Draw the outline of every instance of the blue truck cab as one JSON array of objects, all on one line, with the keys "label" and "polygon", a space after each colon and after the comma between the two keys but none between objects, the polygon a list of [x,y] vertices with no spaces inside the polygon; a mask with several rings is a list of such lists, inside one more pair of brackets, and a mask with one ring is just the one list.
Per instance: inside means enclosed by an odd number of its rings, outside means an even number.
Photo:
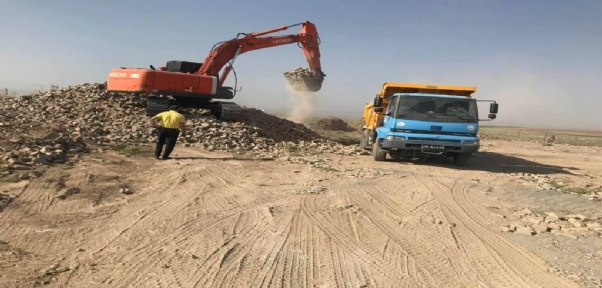
[{"label": "blue truck cab", "polygon": [[[433,157],[452,157],[456,165],[465,165],[472,154],[479,151],[480,144],[478,135],[479,129],[479,115],[477,100],[471,97],[472,93],[476,91],[476,87],[441,86],[418,84],[384,83],[399,89],[390,89],[392,93],[380,93],[371,105],[367,105],[365,110],[363,131],[361,145],[366,150],[371,149],[375,161],[385,161],[388,155],[393,159]],[[485,100],[491,102],[487,121],[495,119],[498,111],[498,105],[495,101]]]}]

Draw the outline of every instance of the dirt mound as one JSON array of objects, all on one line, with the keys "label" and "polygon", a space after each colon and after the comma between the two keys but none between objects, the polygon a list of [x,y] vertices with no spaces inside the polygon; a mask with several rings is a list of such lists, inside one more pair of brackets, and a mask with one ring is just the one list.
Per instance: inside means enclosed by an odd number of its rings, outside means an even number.
[{"label": "dirt mound", "polygon": [[335,117],[329,117],[327,118],[323,118],[317,121],[317,125],[321,128],[326,130],[341,131],[350,131],[350,128],[347,123],[343,120],[339,118]]},{"label": "dirt mound", "polygon": [[[33,165],[38,162],[42,163],[60,161],[66,153],[85,151],[86,144],[98,145],[155,143],[155,128],[150,127],[149,118],[145,116],[146,94],[129,95],[105,91],[105,84],[84,84],[76,86],[0,102],[0,140],[0,148],[4,154],[3,162],[12,165]],[[189,146],[196,146],[209,150],[244,151],[252,151],[260,153],[280,153],[282,149],[294,146],[296,151],[325,152],[343,154],[356,152],[354,147],[346,147],[341,144],[321,138],[318,134],[303,125],[268,114],[256,109],[244,107],[244,116],[241,122],[225,122],[217,119],[204,110],[183,110],[188,120],[189,134],[179,140]]]}]

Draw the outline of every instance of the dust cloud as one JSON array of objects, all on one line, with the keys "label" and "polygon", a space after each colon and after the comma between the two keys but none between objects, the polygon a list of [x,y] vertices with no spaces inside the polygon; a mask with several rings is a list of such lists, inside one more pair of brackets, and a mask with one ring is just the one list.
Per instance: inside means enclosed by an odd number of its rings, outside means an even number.
[{"label": "dust cloud", "polygon": [[316,106],[316,92],[304,91],[303,85],[295,84],[287,84],[287,88],[289,99],[292,103],[292,110],[288,112],[286,119],[297,123],[301,123],[313,114]]}]

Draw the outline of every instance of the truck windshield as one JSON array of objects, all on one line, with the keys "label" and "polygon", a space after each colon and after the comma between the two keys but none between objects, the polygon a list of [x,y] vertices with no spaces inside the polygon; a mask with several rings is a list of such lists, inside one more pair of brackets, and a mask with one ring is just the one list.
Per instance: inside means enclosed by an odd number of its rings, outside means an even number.
[{"label": "truck windshield", "polygon": [[396,117],[412,120],[434,121],[443,122],[474,122],[478,118],[476,101],[473,99],[466,99],[445,98],[433,96],[401,96],[398,101]]}]

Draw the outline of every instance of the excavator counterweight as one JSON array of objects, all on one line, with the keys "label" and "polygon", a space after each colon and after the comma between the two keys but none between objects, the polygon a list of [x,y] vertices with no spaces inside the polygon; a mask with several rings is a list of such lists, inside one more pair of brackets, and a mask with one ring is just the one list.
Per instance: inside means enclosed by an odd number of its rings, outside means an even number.
[{"label": "excavator counterweight", "polygon": [[[218,119],[232,121],[239,120],[242,110],[236,103],[215,101],[217,99],[233,99],[236,94],[236,88],[222,86],[233,68],[233,63],[239,55],[250,51],[296,43],[302,48],[310,68],[293,73],[289,72],[285,73],[286,78],[293,89],[301,91],[316,92],[320,90],[325,76],[321,69],[319,45],[320,39],[315,25],[308,21],[293,25],[284,26],[262,32],[244,33],[239,33],[236,38],[220,42],[214,45],[203,63],[183,61],[169,61],[166,66],[155,69],[151,64],[150,69],[142,68],[118,68],[110,71],[107,82],[107,90],[119,92],[146,93],[168,97],[149,97],[147,104],[147,115],[151,116],[168,109],[169,105],[176,104],[183,108],[198,108],[210,110]],[[285,30],[295,26],[302,26],[300,34],[296,34],[276,36],[264,36],[272,33]]]}]

